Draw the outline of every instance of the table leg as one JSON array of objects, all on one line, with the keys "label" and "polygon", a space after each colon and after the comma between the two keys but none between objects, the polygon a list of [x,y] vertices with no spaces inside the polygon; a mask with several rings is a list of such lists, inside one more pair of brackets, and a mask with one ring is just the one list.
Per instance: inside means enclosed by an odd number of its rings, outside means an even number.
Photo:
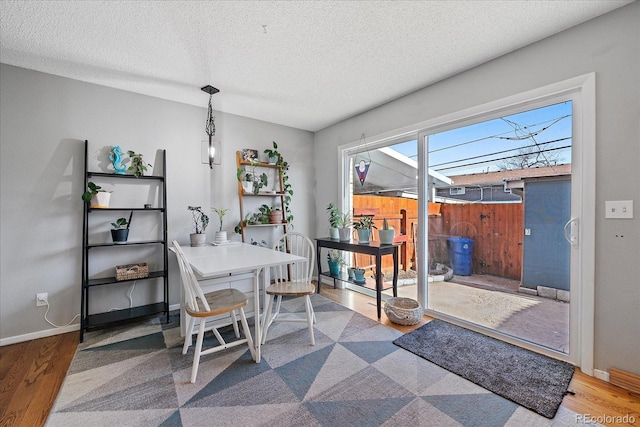
[{"label": "table leg", "polygon": [[381,294],[383,285],[382,264],[382,257],[379,251],[375,258],[376,260],[376,288],[377,310],[377,314],[378,318],[381,318]]},{"label": "table leg", "polygon": [[399,250],[398,246],[396,246],[393,255],[394,274],[393,276],[393,296],[397,298],[397,286],[399,269],[398,264],[398,250]]},{"label": "table leg", "polygon": [[[317,278],[318,276],[317,285],[317,289],[316,293],[320,295],[321,281],[321,247],[319,243],[320,242],[316,242],[316,250],[317,272]],[[334,289],[335,287],[335,279],[334,281]]]},{"label": "table leg", "polygon": [[[254,317],[255,337],[254,341],[255,353],[255,362],[260,364],[261,356],[261,333],[260,310],[260,292],[259,279],[260,269],[255,270],[254,283]],[[265,270],[265,280],[267,275]]]}]

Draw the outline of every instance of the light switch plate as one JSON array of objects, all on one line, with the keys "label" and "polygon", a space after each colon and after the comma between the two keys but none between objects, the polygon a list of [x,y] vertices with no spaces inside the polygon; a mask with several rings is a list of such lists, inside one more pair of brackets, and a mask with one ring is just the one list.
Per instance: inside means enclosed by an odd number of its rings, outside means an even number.
[{"label": "light switch plate", "polygon": [[626,200],[624,201],[605,201],[605,208],[606,212],[605,214],[605,218],[618,219],[633,219],[633,200]]}]

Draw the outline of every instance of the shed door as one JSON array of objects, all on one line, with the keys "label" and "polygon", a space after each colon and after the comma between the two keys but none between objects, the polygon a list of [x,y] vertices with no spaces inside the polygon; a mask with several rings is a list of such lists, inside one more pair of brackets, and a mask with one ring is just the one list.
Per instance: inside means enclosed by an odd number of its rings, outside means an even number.
[{"label": "shed door", "polygon": [[530,182],[525,184],[525,229],[523,263],[522,286],[535,289],[539,286],[568,291],[570,290],[570,245],[564,237],[564,225],[571,219],[570,204],[571,197],[570,180],[560,181],[548,181]]}]

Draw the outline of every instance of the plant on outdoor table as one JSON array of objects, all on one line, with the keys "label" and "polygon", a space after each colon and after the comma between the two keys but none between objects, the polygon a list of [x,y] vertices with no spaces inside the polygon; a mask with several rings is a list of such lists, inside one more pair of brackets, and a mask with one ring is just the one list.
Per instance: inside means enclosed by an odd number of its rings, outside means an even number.
[{"label": "plant on outdoor table", "polygon": [[364,216],[361,218],[353,224],[355,230],[369,230],[373,228],[377,228],[373,223],[373,216]]}]

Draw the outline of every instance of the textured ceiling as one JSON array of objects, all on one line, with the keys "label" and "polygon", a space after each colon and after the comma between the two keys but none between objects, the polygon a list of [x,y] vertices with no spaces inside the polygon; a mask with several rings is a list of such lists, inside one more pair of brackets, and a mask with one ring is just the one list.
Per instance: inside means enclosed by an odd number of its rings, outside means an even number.
[{"label": "textured ceiling", "polygon": [[318,130],[632,2],[611,0],[561,1],[272,1],[2,1],[0,5],[0,62],[189,104],[206,107],[208,96],[199,88],[209,83],[222,91],[213,97],[214,109],[221,111],[312,131]]}]

